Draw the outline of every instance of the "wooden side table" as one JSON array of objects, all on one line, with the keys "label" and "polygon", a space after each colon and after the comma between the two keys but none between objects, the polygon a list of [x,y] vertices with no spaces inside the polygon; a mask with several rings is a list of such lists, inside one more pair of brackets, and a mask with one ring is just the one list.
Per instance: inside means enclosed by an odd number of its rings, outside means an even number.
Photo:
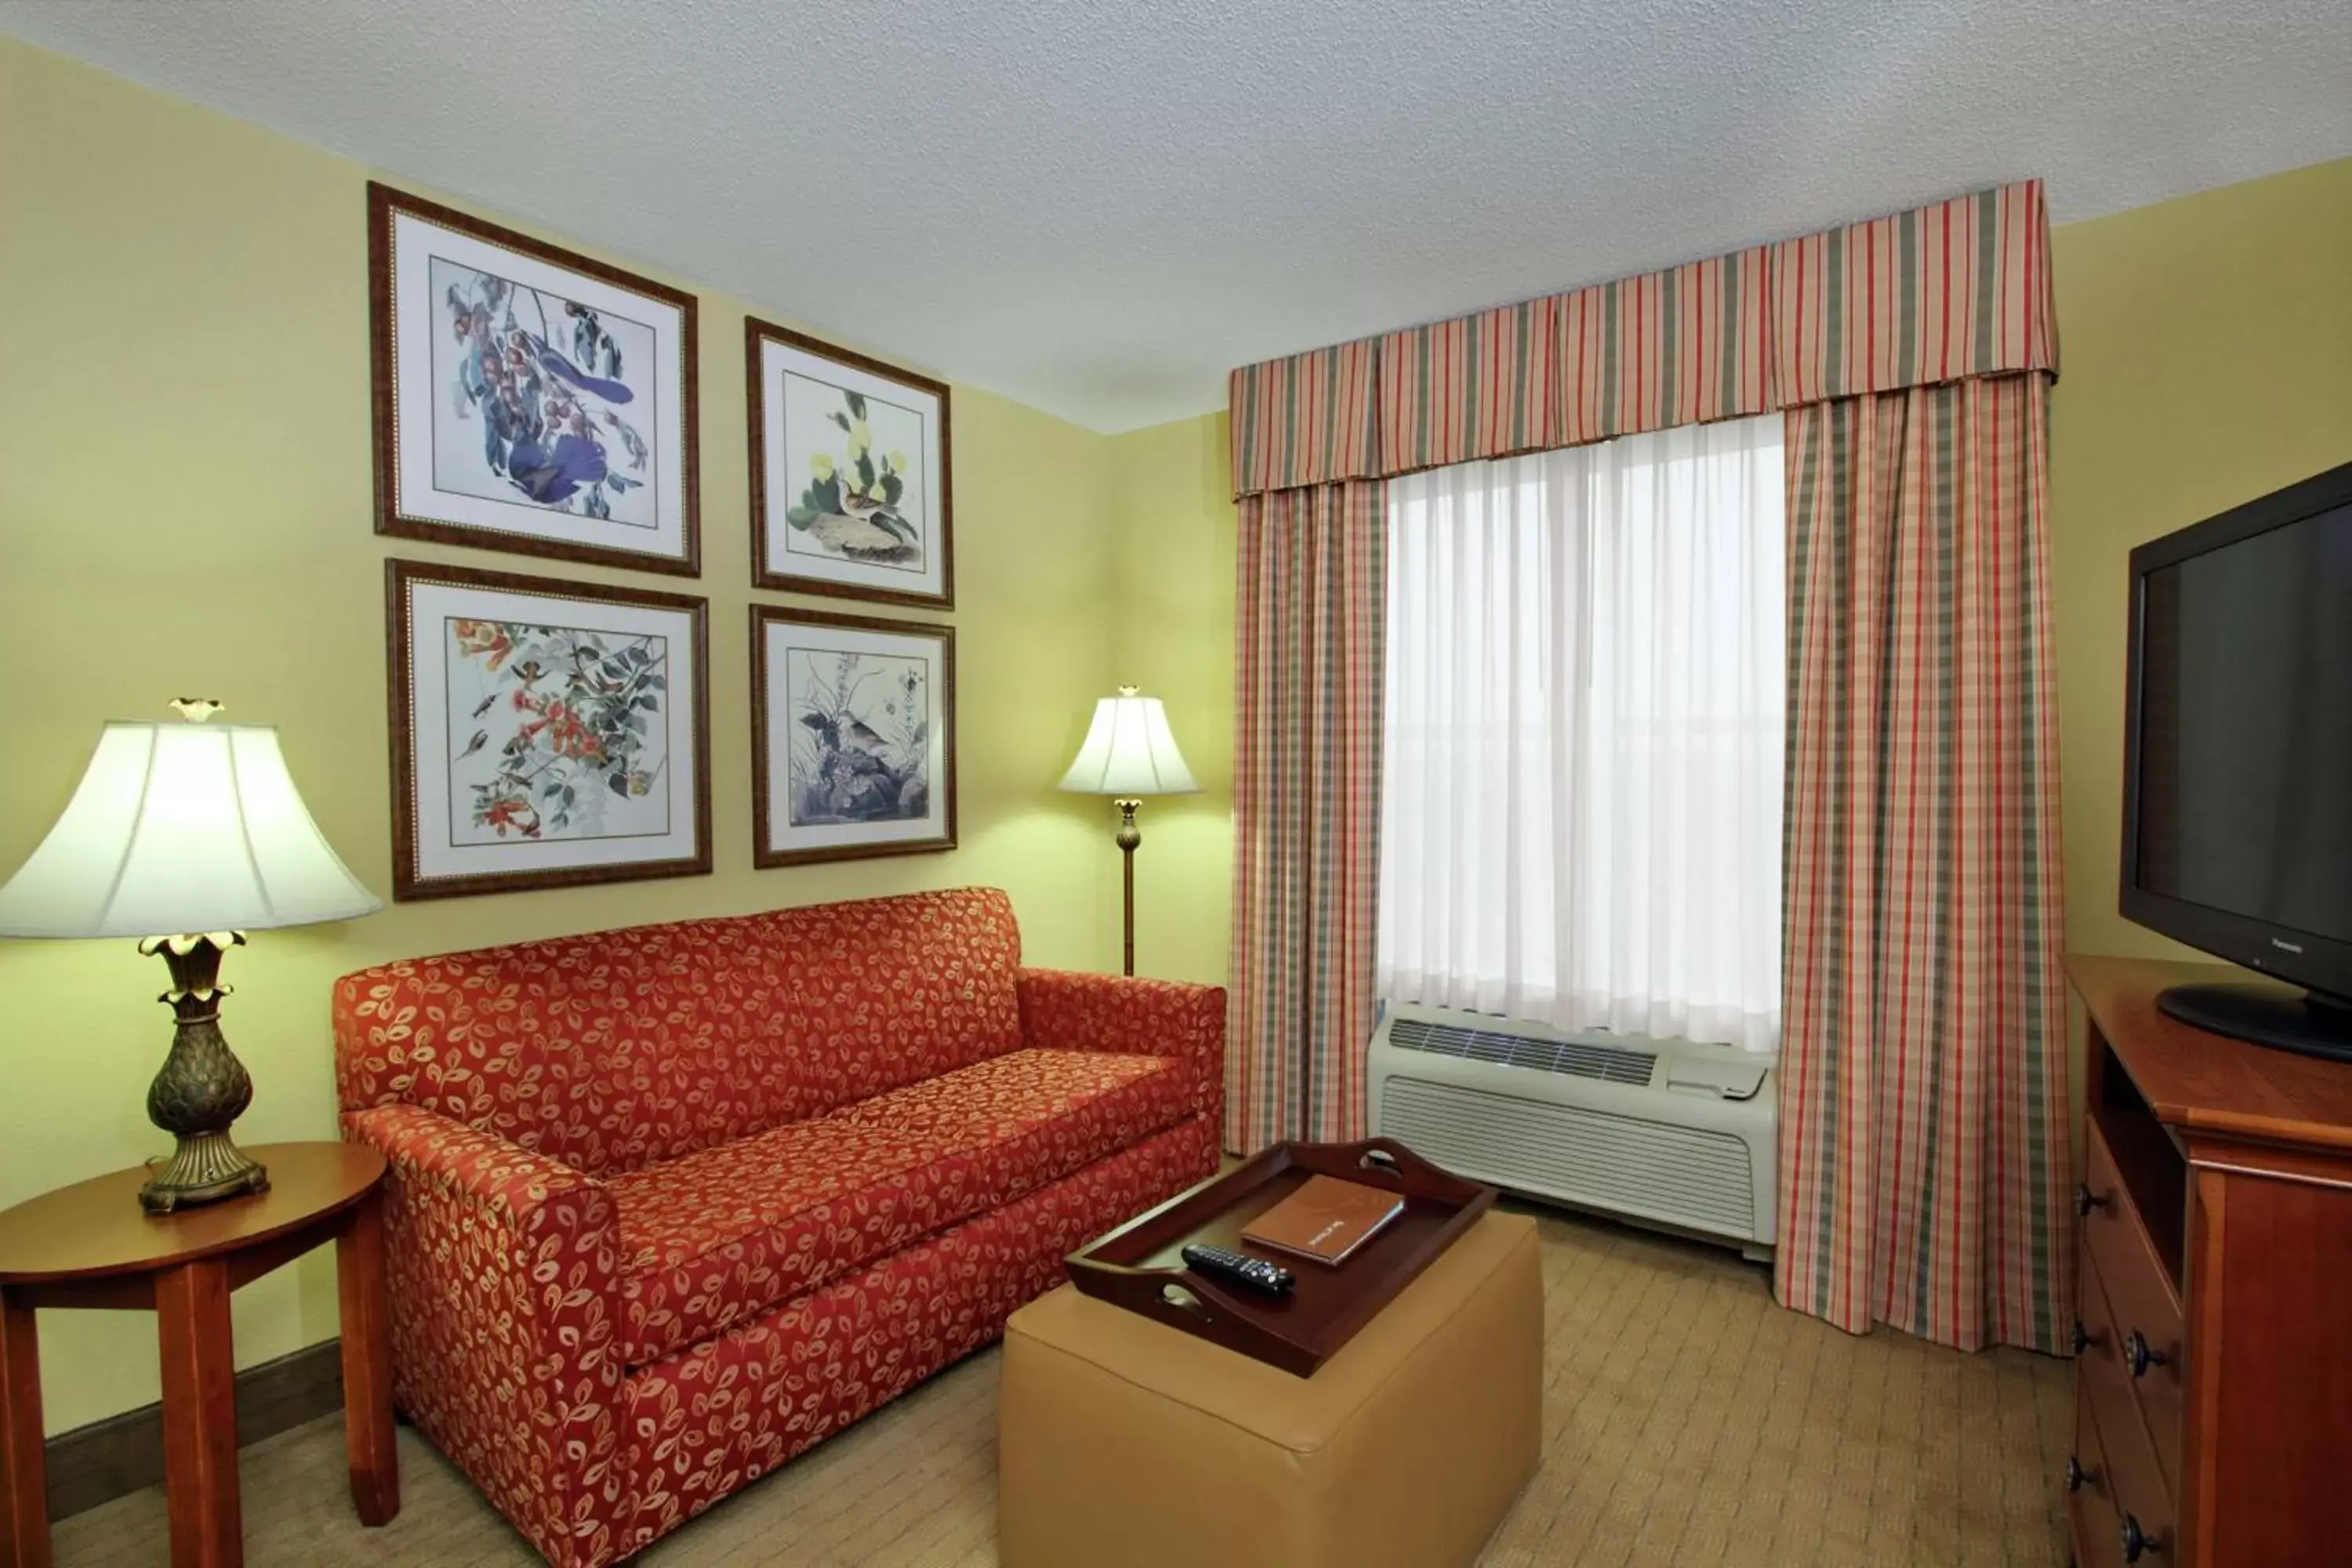
[{"label": "wooden side table", "polygon": [[330,1239],[337,1244],[347,1446],[352,1496],[361,1520],[371,1526],[389,1522],[399,1508],[381,1217],[382,1154],[361,1144],[304,1142],[249,1149],[269,1173],[268,1191],[158,1216],[145,1215],[134,1195],[150,1173],[138,1167],[59,1189],[0,1213],[0,1568],[47,1568],[50,1559],[36,1310],[43,1307],[153,1310],[158,1315],[171,1561],[178,1568],[229,1568],[242,1562],[230,1292]]}]

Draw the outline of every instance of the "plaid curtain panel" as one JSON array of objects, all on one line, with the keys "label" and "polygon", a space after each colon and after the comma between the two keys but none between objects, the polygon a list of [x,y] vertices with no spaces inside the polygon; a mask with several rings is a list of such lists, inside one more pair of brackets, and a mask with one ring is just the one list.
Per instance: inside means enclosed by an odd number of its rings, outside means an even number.
[{"label": "plaid curtain panel", "polygon": [[2047,391],[2058,357],[2042,188],[2030,180],[1783,243],[1241,368],[1231,378],[1234,485],[1240,502],[1237,823],[1228,1144],[1250,1151],[1278,1136],[1353,1137],[1364,1127],[1361,1052],[1372,1015],[1383,616],[1379,481],[1400,472],[1787,409],[1791,541],[1780,1297],[1858,1332],[1880,1320],[1954,1345],[2010,1342],[2054,1351],[2072,1304],[2061,1190],[2071,1132],[2060,981],[2056,760],[2046,578]]},{"label": "plaid curtain panel", "polygon": [[2072,1127],[2063,980],[2056,728],[2048,597],[2049,377],[2036,374],[1979,379],[1809,405],[1788,415],[1790,690],[1786,801],[1778,1296],[1854,1333],[1880,1321],[1967,1350],[1999,1342],[2059,1353],[2073,1310],[2065,1187]]},{"label": "plaid curtain panel", "polygon": [[1226,1147],[1247,1154],[1282,1139],[1349,1140],[1365,1135],[1364,1048],[1372,1026],[1385,601],[1384,488],[1377,482],[1354,481],[1248,496],[1238,506],[1234,902],[1226,1097]]}]

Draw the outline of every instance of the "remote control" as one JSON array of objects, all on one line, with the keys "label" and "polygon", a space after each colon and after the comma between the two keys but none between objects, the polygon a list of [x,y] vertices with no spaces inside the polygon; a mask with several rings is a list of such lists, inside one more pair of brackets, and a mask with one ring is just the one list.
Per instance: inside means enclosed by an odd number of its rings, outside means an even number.
[{"label": "remote control", "polygon": [[1181,1255],[1187,1265],[1214,1279],[1237,1285],[1261,1294],[1277,1297],[1288,1294],[1296,1281],[1291,1272],[1271,1262],[1226,1248],[1195,1244],[1183,1247]]}]

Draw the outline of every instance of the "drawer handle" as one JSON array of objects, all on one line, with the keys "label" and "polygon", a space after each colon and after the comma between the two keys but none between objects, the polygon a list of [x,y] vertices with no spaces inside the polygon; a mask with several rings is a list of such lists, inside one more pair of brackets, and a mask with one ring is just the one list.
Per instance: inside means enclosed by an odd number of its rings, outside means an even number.
[{"label": "drawer handle", "polygon": [[2110,1200],[2095,1194],[2086,1184],[2077,1182],[2074,1202],[2078,1217],[2086,1217],[2095,1209],[2106,1207]]},{"label": "drawer handle", "polygon": [[2166,1357],[2151,1348],[2142,1333],[2135,1328],[2128,1335],[2126,1345],[2126,1357],[2133,1377],[2137,1379],[2143,1377],[2150,1367],[2166,1364]]},{"label": "drawer handle", "polygon": [[2126,1513],[2124,1519],[2120,1534],[2123,1558],[2126,1563],[2137,1563],[2144,1555],[2161,1552],[2161,1547],[2155,1539],[2147,1535],[2135,1517]]},{"label": "drawer handle", "polygon": [[2102,1342],[2099,1336],[2091,1332],[2078,1318],[2074,1321],[2071,1341],[2074,1353],[2078,1356]]},{"label": "drawer handle", "polygon": [[2097,1479],[2095,1473],[2085,1468],[2082,1466],[2077,1457],[2070,1455],[2066,1465],[2065,1479],[2067,1490],[2071,1493],[2079,1491],[2085,1483],[2095,1483]]}]

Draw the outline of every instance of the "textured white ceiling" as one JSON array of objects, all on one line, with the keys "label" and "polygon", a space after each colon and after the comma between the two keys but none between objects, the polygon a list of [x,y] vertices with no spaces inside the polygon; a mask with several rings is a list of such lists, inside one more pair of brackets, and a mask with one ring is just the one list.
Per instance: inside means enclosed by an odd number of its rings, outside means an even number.
[{"label": "textured white ceiling", "polygon": [[835,336],[1110,431],[1220,406],[1230,365],[1806,231],[2021,175],[2042,174],[2062,223],[2352,153],[2352,0],[0,0],[0,30],[747,299]]}]

